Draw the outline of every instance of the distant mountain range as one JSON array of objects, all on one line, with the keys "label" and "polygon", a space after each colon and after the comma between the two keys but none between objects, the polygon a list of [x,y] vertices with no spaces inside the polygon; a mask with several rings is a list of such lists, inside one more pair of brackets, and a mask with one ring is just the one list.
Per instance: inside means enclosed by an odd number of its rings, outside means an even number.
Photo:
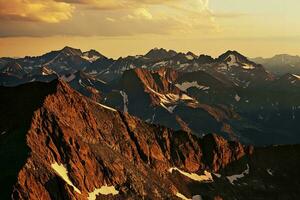
[{"label": "distant mountain range", "polygon": [[298,56],[293,56],[286,54],[282,54],[278,55],[273,56],[275,57],[269,58],[261,58],[261,57],[250,59],[253,61],[261,64],[269,71],[275,74],[279,75],[283,75],[287,73],[296,74],[300,74],[300,57]]},{"label": "distant mountain range", "polygon": [[[250,200],[297,199],[299,195],[299,164],[300,149],[299,145],[260,147],[245,146],[238,142],[226,140],[215,134],[209,134],[200,138],[188,132],[169,129],[162,126],[149,124],[127,113],[123,113],[84,96],[70,87],[64,80],[54,80],[48,83],[34,82],[15,87],[6,87],[0,86],[0,156],[1,160],[0,171],[0,199],[28,199],[32,200],[45,199],[80,199],[84,200],[109,199],[171,199],[216,200],[237,199]],[[161,101],[165,104],[172,100],[176,101],[183,101],[182,112],[188,103],[184,100],[191,100],[191,108],[197,106],[196,102],[174,87],[165,82],[161,82],[165,87],[156,88],[157,84],[151,85],[156,90],[143,88],[153,102]],[[127,98],[124,91],[121,95],[124,99],[124,112],[127,102],[131,106],[131,97]],[[151,76],[147,72],[136,70],[136,76]],[[133,81],[133,92],[144,85],[138,85]],[[175,94],[162,96],[165,92],[170,90]],[[166,105],[162,108],[171,113],[171,108]],[[145,95],[137,92],[136,100]],[[171,72],[167,72],[168,80],[172,79]],[[148,85],[152,82],[152,78],[140,80],[149,80]],[[74,76],[84,78],[80,73]],[[196,111],[190,111],[193,118]],[[176,93],[181,99],[174,98]],[[130,70],[126,76],[134,73]],[[127,84],[124,77],[123,83]]]},{"label": "distant mountain range", "polygon": [[[156,48],[143,55],[123,57],[116,60],[109,58],[94,50],[83,52],[79,49],[66,47],[60,50],[50,52],[40,56],[34,57],[27,56],[23,58],[0,58],[0,85],[7,86],[15,86],[34,81],[49,82],[58,78],[66,82],[74,89],[98,102],[138,117],[147,122],[166,126],[175,130],[183,130],[202,136],[211,133],[216,133],[228,139],[255,145],[300,143],[298,120],[300,116],[300,98],[299,94],[300,76],[294,73],[286,73],[282,75],[265,69],[265,65],[259,64],[235,51],[228,51],[216,58],[206,55],[196,55],[191,52],[185,53]],[[281,59],[275,57],[267,63],[293,63],[297,62],[297,57]]]}]

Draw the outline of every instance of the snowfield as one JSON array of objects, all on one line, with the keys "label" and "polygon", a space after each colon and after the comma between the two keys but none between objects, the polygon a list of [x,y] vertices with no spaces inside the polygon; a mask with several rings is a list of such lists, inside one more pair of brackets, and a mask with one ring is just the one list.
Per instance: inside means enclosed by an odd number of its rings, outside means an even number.
[{"label": "snowfield", "polygon": [[68,172],[66,168],[65,168],[63,164],[58,164],[56,161],[55,163],[51,164],[52,170],[53,168],[57,175],[58,175],[69,185],[78,193],[81,194],[80,190],[76,187],[75,187],[71,181],[68,176]]},{"label": "snowfield", "polygon": [[180,95],[171,93],[166,94],[162,94],[158,92],[157,92],[148,86],[147,85],[147,89],[158,97],[160,101],[160,105],[170,113],[173,113],[174,109],[178,106],[174,105],[179,102],[178,101],[182,100],[183,101],[196,101],[193,98],[185,94]]},{"label": "snowfield", "polygon": [[210,87],[201,85],[199,85],[197,81],[192,81],[194,82],[184,82],[180,84],[176,84],[175,86],[177,87],[182,91],[186,92],[189,88],[194,87],[195,87],[201,90],[206,90],[210,89]]},{"label": "snowfield", "polygon": [[245,176],[249,174],[250,170],[248,163],[247,165],[247,169],[243,172],[240,174],[229,176],[226,177],[233,186],[234,184],[233,182],[244,177]]},{"label": "snowfield", "polygon": [[175,170],[179,172],[183,175],[193,180],[201,182],[213,182],[213,179],[211,173],[207,171],[204,171],[204,175],[199,175],[195,173],[191,173],[185,172],[175,167],[172,168],[171,167],[168,171],[171,173],[172,173],[174,169]]},{"label": "snowfield", "polygon": [[202,200],[202,196],[200,195],[196,195],[191,198],[193,199],[188,198],[184,195],[178,192],[176,194],[177,197],[183,200]]},{"label": "snowfield", "polygon": [[240,96],[236,94],[235,97],[235,99],[238,103],[240,101],[241,97]]},{"label": "snowfield", "polygon": [[300,80],[300,75],[292,74],[294,77]]},{"label": "snowfield", "polygon": [[96,189],[92,192],[88,194],[88,200],[96,200],[96,196],[100,194],[105,195],[115,195],[119,194],[119,191],[114,188],[116,187],[112,186],[110,186],[104,185],[106,186],[102,186],[101,188]]},{"label": "snowfield", "polygon": [[117,112],[117,110],[108,106],[95,102],[95,103],[104,108],[112,111]]}]

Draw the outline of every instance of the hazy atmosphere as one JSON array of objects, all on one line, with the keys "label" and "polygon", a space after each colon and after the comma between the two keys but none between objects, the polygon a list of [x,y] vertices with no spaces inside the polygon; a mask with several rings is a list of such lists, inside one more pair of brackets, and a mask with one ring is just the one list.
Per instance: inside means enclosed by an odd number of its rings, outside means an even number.
[{"label": "hazy atmosphere", "polygon": [[93,48],[110,57],[116,58],[120,56],[142,54],[154,47],[161,47],[185,52],[192,51],[197,54],[203,53],[216,56],[229,49],[234,49],[250,57],[255,57],[259,56],[270,57],[276,54],[285,53],[299,56],[300,52],[298,45],[300,41],[299,11],[300,2],[296,0],[271,0],[267,1],[255,0],[151,0],[37,0],[14,0],[8,1],[0,0],[0,22],[1,26],[0,35],[0,56],[13,56],[38,55],[54,49],[60,49],[67,45],[86,50]]}]

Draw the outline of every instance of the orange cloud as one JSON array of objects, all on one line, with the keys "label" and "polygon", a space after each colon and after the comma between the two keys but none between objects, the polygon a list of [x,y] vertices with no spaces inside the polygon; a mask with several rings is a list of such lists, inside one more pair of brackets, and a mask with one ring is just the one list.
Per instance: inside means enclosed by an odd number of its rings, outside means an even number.
[{"label": "orange cloud", "polygon": [[62,2],[58,2],[50,0],[8,0],[10,1],[4,0],[0,0],[0,20],[15,20],[36,21],[40,21],[50,23],[58,23],[58,22],[70,19],[72,17],[72,13],[75,7],[70,4]]},{"label": "orange cloud", "polygon": [[[0,30],[0,37],[17,37],[21,36],[40,37],[59,35],[94,36],[134,36],[145,34],[167,35],[193,34],[193,36],[198,37],[203,34],[207,35],[216,32],[217,26],[213,15],[208,6],[208,0],[111,0],[13,0],[8,3],[2,0],[0,0],[0,21],[6,29]],[[34,21],[31,23],[24,23],[20,20]],[[48,23],[38,23],[35,21],[42,22]],[[72,11],[76,8],[76,12]]]}]

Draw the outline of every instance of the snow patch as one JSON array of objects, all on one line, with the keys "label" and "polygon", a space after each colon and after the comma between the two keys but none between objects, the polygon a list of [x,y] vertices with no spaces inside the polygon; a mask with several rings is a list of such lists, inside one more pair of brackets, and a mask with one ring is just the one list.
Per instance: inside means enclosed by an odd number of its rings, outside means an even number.
[{"label": "snow patch", "polygon": [[[158,97],[160,101],[160,105],[167,110],[169,111],[167,112],[173,113],[173,112],[176,107],[175,105],[179,100],[188,101],[194,100],[194,99],[185,94],[180,95],[171,93],[166,94],[162,94],[158,92],[157,92],[148,86],[146,87],[153,93],[158,96]],[[171,105],[173,106],[170,106]]]},{"label": "snow patch", "polygon": [[52,164],[51,165],[52,169],[54,169],[54,170],[57,174],[58,175],[69,185],[78,193],[81,194],[80,190],[76,187],[75,187],[71,181],[68,176],[68,172],[66,168],[65,168],[63,164],[59,164],[56,162]]},{"label": "snow patch", "polygon": [[292,74],[294,77],[300,80],[300,75]]},{"label": "snow patch", "polygon": [[101,104],[96,102],[96,104],[97,104],[102,107],[112,111],[117,112],[117,110],[108,106]]},{"label": "snow patch", "polygon": [[230,61],[227,61],[228,66],[232,67],[233,66],[237,66],[237,59],[235,55],[230,54],[225,60],[229,59],[230,57]]},{"label": "snow patch", "polygon": [[243,64],[242,68],[245,69],[249,70],[254,69],[256,68],[252,65],[251,64],[243,63]]},{"label": "snow patch", "polygon": [[85,86],[82,81],[83,80],[79,79],[79,83],[82,87],[86,87]]},{"label": "snow patch", "polygon": [[124,113],[127,112],[128,112],[128,102],[129,104],[128,98],[128,94],[127,96],[126,92],[122,91],[120,91],[120,93],[123,98],[123,109]]},{"label": "snow patch", "polygon": [[197,81],[192,81],[194,82],[184,82],[180,84],[176,84],[175,86],[179,88],[181,90],[186,92],[187,90],[188,89],[192,87],[195,87],[201,90],[206,90],[210,89],[210,87],[201,85],[199,85]]},{"label": "snow patch", "polygon": [[215,173],[213,173],[217,178],[221,178],[221,174]]},{"label": "snow patch", "polygon": [[117,190],[116,190],[114,186],[110,186],[104,185],[106,186],[102,186],[101,188],[96,189],[92,192],[88,194],[88,200],[96,200],[96,196],[100,194],[105,195],[116,195],[120,192]]},{"label": "snow patch", "polygon": [[169,63],[166,61],[163,61],[159,62],[153,65],[153,67],[163,67],[167,65]]},{"label": "snow patch", "polygon": [[203,200],[201,195],[196,195],[192,197],[192,200]]},{"label": "snow patch", "polygon": [[231,67],[235,66],[239,66],[238,62],[239,63],[242,65],[242,68],[248,70],[255,69],[255,68],[252,64],[244,63],[240,63],[238,58],[235,55],[231,54],[224,60],[226,60],[230,58],[230,61],[227,61],[228,66]]},{"label": "snow patch", "polygon": [[241,98],[240,97],[237,93],[235,96],[235,100],[238,102],[239,102]]},{"label": "snow patch", "polygon": [[273,176],[273,171],[271,169],[267,169],[267,173],[272,176]]},{"label": "snow patch", "polygon": [[186,55],[185,57],[189,60],[193,60],[195,58],[191,55]]},{"label": "snow patch", "polygon": [[182,199],[183,200],[203,200],[201,195],[196,195],[191,198],[193,199],[188,198],[184,195],[178,192],[176,194],[177,197]]},{"label": "snow patch", "polygon": [[85,55],[80,57],[90,62],[93,62],[100,58],[99,56],[95,56],[95,55],[91,57],[90,58],[87,54],[83,54]]},{"label": "snow patch", "polygon": [[233,182],[244,177],[244,176],[249,174],[250,170],[248,163],[247,165],[247,169],[245,171],[240,174],[229,176],[226,177],[233,186],[234,183]]},{"label": "snow patch", "polygon": [[171,167],[168,171],[171,173],[172,173],[174,169],[175,170],[179,172],[183,175],[193,180],[201,182],[213,182],[213,179],[211,173],[207,171],[204,171],[204,175],[199,175],[195,173],[191,173],[185,172],[175,167],[172,168]]},{"label": "snow patch", "polygon": [[160,105],[170,113],[173,113],[174,109],[178,106],[177,105],[173,106],[170,106],[168,107],[161,102]]},{"label": "snow patch", "polygon": [[182,194],[178,192],[176,194],[177,197],[182,199],[183,200],[192,200],[188,198]]},{"label": "snow patch", "polygon": [[193,98],[185,94],[184,93],[181,97],[182,100],[195,100]]}]

